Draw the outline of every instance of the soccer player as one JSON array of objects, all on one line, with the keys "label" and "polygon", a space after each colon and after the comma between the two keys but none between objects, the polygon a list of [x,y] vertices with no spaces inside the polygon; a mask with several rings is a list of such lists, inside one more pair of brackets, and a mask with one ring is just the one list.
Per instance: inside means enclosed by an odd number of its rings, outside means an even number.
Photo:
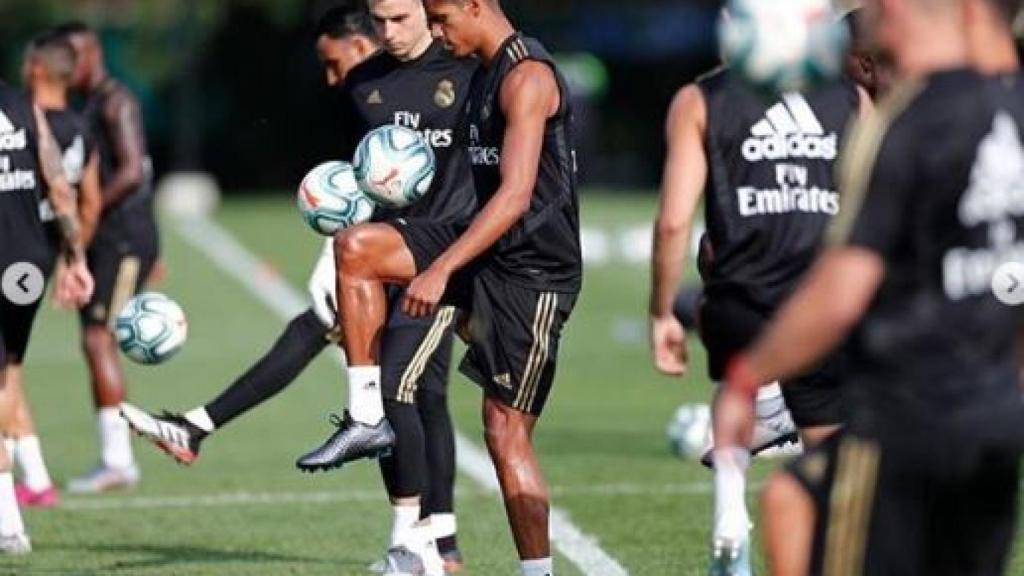
[{"label": "soccer player", "polygon": [[[370,425],[381,421],[381,397],[383,401],[383,421],[393,429],[395,440],[391,456],[379,461],[396,520],[386,564],[389,571],[401,572],[409,559],[403,546],[404,533],[421,515],[421,495],[441,500],[428,504],[444,514],[430,514],[430,525],[449,570],[462,566],[453,542],[455,529],[451,486],[454,480],[454,434],[445,404],[455,310],[447,306],[427,316],[411,317],[401,309],[402,290],[395,287],[387,295],[386,323],[382,336],[380,390],[363,388],[360,382],[349,380],[349,421]],[[419,131],[433,149],[439,169],[427,197],[401,210],[379,210],[374,220],[402,219],[444,222],[463,221],[471,216],[477,204],[467,155],[455,139],[477,64],[474,59],[453,57],[430,35],[422,0],[368,0],[373,25],[384,49],[351,71],[344,87],[358,129],[351,133],[360,136],[374,128],[392,123]],[[430,467],[447,472],[447,479],[431,472]]]},{"label": "soccer player", "polygon": [[131,448],[128,426],[120,416],[118,406],[125,397],[125,381],[111,324],[122,307],[141,287],[158,255],[158,237],[152,203],[150,160],[147,156],[140,103],[128,88],[107,73],[100,43],[95,32],[82,23],[72,22],[58,28],[76,48],[77,66],[73,87],[84,92],[87,98],[84,113],[99,151],[100,173],[103,207],[97,231],[88,251],[88,261],[97,285],[92,300],[81,312],[83,348],[91,375],[92,390],[96,408],[100,448],[100,462],[93,470],[68,482],[68,491],[78,493],[93,493],[135,486],[141,478]]},{"label": "soccer player", "polygon": [[[651,342],[656,368],[668,375],[683,375],[687,367],[685,331],[673,312],[674,295],[680,277],[692,220],[701,196],[705,196],[705,219],[711,255],[704,268],[704,292],[699,321],[712,381],[721,381],[727,359],[752,341],[813,261],[827,224],[841,207],[833,172],[840,142],[850,119],[870,106],[869,96],[852,82],[844,81],[806,94],[788,93],[769,101],[749,91],[724,68],[703,77],[680,90],[671,106],[666,124],[668,152],[655,231],[650,308]],[[843,422],[843,410],[835,360],[799,374],[785,391],[768,380],[757,394],[758,431],[747,445],[756,451],[766,447],[795,423],[806,446],[817,442]],[[749,519],[745,502],[745,477],[751,451],[717,444],[712,453],[715,487],[712,574],[749,574]]]},{"label": "soccer player", "polygon": [[[781,576],[794,576],[806,574],[813,565],[815,573],[820,572],[823,549],[820,541],[828,515],[828,499],[835,475],[835,452],[841,440],[837,435],[829,438],[822,447],[793,462],[774,474],[767,483],[762,498],[763,539],[771,573]],[[1019,67],[1011,24],[1019,8],[1019,0],[968,0],[964,2],[965,12],[964,28],[973,66],[983,74],[1003,74],[1015,72]],[[819,547],[814,547],[815,537],[819,538]]]},{"label": "soccer player", "polygon": [[[84,121],[67,107],[67,90],[75,68],[75,51],[65,37],[48,31],[32,40],[28,48],[23,68],[25,85],[29,88],[33,103],[44,111],[47,121],[62,155],[65,179],[78,190],[77,204],[83,245],[88,245],[94,232],[99,215],[101,200],[99,188],[98,160]],[[22,474],[23,482],[15,485],[18,502],[23,506],[49,507],[57,504],[58,496],[45,464],[29,406],[22,385],[22,371],[19,361],[8,365],[7,383],[14,402],[14,417],[9,429],[5,430],[7,447]],[[40,217],[47,227],[54,253],[59,249],[60,235],[53,220],[55,215],[49,200],[45,199],[40,204]],[[42,271],[47,279],[52,271],[53,258],[49,267]]]},{"label": "soccer player", "polygon": [[[370,0],[370,17],[363,8],[326,14],[316,43],[328,84],[342,88],[344,109],[352,111],[350,141],[344,144],[342,156],[350,156],[361,135],[381,125],[396,123],[421,131],[435,151],[439,169],[429,195],[419,203],[388,216],[446,220],[468,217],[476,205],[467,158],[456,151],[454,134],[476,65],[474,60],[453,58],[431,36],[420,0]],[[447,571],[458,571],[463,563],[457,547],[453,496],[454,476],[454,434],[447,406],[447,378],[451,352],[451,310],[423,318],[410,318],[401,311],[398,292],[392,298],[384,338],[388,345],[382,384],[387,398],[384,408],[398,438],[393,455],[381,460],[382,475],[393,505],[394,521],[386,565],[402,563],[399,546],[405,531],[423,516],[429,517]],[[197,458],[199,444],[206,435],[285,387],[328,342],[335,323],[334,297],[335,271],[333,247],[326,246],[309,283],[314,307],[293,320],[273,348],[259,363],[211,403],[183,414],[153,417],[124,402],[122,410],[132,427],[187,464]],[[378,37],[385,48],[362,63],[354,59],[376,51]],[[360,417],[362,404],[352,402],[352,415]]]},{"label": "soccer player", "polygon": [[1021,317],[992,293],[992,277],[999,264],[1020,258],[1024,245],[1019,235],[1024,226],[1021,128],[1024,118],[1020,89],[972,70],[971,24],[983,7],[974,0],[875,0],[865,3],[865,20],[903,78],[873,116],[856,126],[840,174],[849,209],[829,230],[829,246],[761,339],[730,363],[727,386],[719,398],[718,438],[724,443],[741,444],[750,427],[751,391],[760,382],[798,372],[846,340],[850,354],[847,374],[851,413],[844,432],[801,460],[801,474],[828,491],[827,518],[818,518],[812,564],[797,573],[860,574],[1002,574],[1015,530],[1024,411],[1019,385]]},{"label": "soccer player", "polygon": [[[73,191],[63,176],[60,151],[49,129],[42,111],[34,107],[24,93],[0,83],[0,273],[4,278],[0,296],[0,429],[9,430],[14,416],[14,400],[9,383],[9,367],[21,363],[43,291],[43,272],[52,264],[53,252],[39,213],[39,197],[43,188],[50,200],[61,239],[61,254],[64,264],[57,281],[57,292],[71,304],[82,305],[92,296],[92,279],[85,262]],[[6,449],[0,450],[0,554],[23,554],[31,551],[31,544],[25,530],[14,490],[10,458]]]},{"label": "soccer player", "polygon": [[[524,575],[551,575],[547,490],[532,444],[532,432],[553,384],[560,332],[572,309],[581,285],[582,269],[570,104],[566,84],[546,50],[535,40],[516,32],[496,0],[428,0],[425,4],[435,30],[456,56],[477,56],[482,66],[474,81],[467,110],[468,148],[480,209],[469,222],[405,219],[354,227],[337,236],[339,314],[341,318],[351,384],[375,388],[380,381],[381,344],[375,336],[386,322],[385,282],[407,285],[402,308],[413,317],[434,313],[440,305],[454,304],[467,313],[464,335],[470,347],[460,369],[484,389],[483,412],[487,445],[496,469]],[[367,429],[380,430],[388,425],[382,418],[374,427],[346,421],[322,446],[299,460],[299,467],[315,469],[333,467],[388,446],[380,434],[366,434]]]}]

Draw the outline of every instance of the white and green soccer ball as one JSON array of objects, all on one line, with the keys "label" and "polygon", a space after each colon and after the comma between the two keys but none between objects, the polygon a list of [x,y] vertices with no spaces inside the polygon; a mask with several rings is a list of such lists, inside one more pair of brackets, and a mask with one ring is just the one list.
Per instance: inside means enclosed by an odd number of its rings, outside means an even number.
[{"label": "white and green soccer ball", "polygon": [[187,322],[181,307],[165,295],[153,292],[145,292],[130,299],[117,317],[115,323],[115,332],[118,343],[124,354],[134,361],[143,364],[159,364],[171,358],[181,349],[187,338]]},{"label": "white and green soccer ball", "polygon": [[348,162],[330,161],[316,166],[303,178],[297,193],[297,204],[304,221],[315,231],[322,235],[331,236],[341,230],[369,220],[372,215],[374,208],[372,201],[362,192],[356,182],[352,167]]},{"label": "white and green soccer ball", "polygon": [[696,459],[701,457],[711,443],[711,413],[710,406],[706,404],[683,404],[677,408],[669,422],[666,430],[670,449],[675,455],[685,459]]},{"label": "white and green soccer ball", "polygon": [[357,147],[353,161],[353,165],[356,181],[363,192],[378,204],[392,208],[401,208],[416,202],[428,192],[435,173],[435,157],[432,149],[417,131],[397,125],[384,125],[369,132],[361,141]]},{"label": "white and green soccer ball", "polygon": [[838,77],[841,73],[849,41],[849,30],[834,10],[830,0],[729,0],[719,22],[719,40],[722,57],[740,77],[758,89],[774,93],[805,90]]}]

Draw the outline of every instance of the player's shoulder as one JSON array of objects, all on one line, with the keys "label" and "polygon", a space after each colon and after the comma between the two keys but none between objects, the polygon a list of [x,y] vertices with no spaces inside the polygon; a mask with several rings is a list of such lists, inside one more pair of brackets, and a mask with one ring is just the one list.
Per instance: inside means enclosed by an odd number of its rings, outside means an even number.
[{"label": "player's shoulder", "polygon": [[515,59],[525,59],[529,58],[536,59],[545,59],[552,60],[553,58],[544,44],[537,38],[521,34],[517,34],[508,44],[507,48],[511,56]]},{"label": "player's shoulder", "polygon": [[972,122],[974,116],[985,113],[992,98],[991,83],[988,78],[971,69],[959,69],[937,73],[927,77],[906,79],[895,84],[877,104],[874,116],[876,122],[884,128],[887,138],[907,133],[918,137],[927,138],[932,131],[947,133],[955,124]]},{"label": "player's shoulder", "polygon": [[345,86],[348,88],[353,88],[365,83],[378,80],[394,71],[397,66],[397,60],[389,53],[381,49],[371,55],[350,70],[345,80]]},{"label": "player's shoulder", "polygon": [[141,105],[140,101],[134,92],[125,84],[119,80],[110,78],[97,96],[104,99],[104,112],[108,115],[118,115],[122,109],[127,108],[141,109]]},{"label": "player's shoulder", "polygon": [[510,70],[501,81],[501,92],[504,97],[516,98],[528,94],[539,94],[558,90],[558,83],[555,72],[551,66],[544,61],[536,60],[523,60]]},{"label": "player's shoulder", "polygon": [[445,47],[441,41],[435,40],[423,57],[418,68],[428,75],[437,75],[450,79],[466,81],[472,78],[479,67],[479,60],[474,57],[458,57]]},{"label": "player's shoulder", "polygon": [[698,75],[693,84],[703,89],[717,89],[727,83],[729,79],[728,68],[724,65],[719,65],[699,75]]}]

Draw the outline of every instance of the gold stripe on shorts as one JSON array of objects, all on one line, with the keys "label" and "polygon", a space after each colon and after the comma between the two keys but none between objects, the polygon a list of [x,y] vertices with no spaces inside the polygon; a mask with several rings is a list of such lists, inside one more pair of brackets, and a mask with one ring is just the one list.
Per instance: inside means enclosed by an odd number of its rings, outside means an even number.
[{"label": "gold stripe on shorts", "polygon": [[455,312],[455,308],[451,306],[445,306],[439,310],[430,328],[401,377],[397,398],[400,402],[411,403],[415,402],[415,394],[418,388],[419,380],[426,368],[427,364],[439,346],[445,331],[449,327],[453,320]]},{"label": "gold stripe on shorts", "polygon": [[139,258],[135,256],[126,256],[120,262],[108,310],[107,327],[113,330],[116,319],[130,298],[134,295],[138,280],[141,263]]},{"label": "gold stripe on shorts", "polygon": [[532,329],[533,340],[518,392],[512,407],[522,411],[528,411],[536,395],[536,388],[542,374],[547,361],[550,337],[550,333],[557,308],[557,293],[544,292],[539,296]]},{"label": "gold stripe on shorts", "polygon": [[836,475],[829,501],[829,522],[827,532],[824,565],[826,576],[858,576],[862,575],[869,530],[871,511],[874,505],[879,463],[879,449],[875,443],[853,437],[848,437],[842,440],[839,450]]}]

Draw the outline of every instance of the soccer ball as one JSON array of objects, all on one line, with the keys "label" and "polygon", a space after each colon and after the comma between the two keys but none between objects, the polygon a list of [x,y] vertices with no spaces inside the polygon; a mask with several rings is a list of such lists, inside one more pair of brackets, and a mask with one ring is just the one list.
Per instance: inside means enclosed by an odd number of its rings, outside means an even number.
[{"label": "soccer ball", "polygon": [[710,407],[706,404],[685,404],[678,407],[667,427],[667,432],[670,448],[674,454],[682,458],[693,459],[699,458],[711,442],[711,414]]},{"label": "soccer ball", "polygon": [[117,317],[115,323],[115,332],[118,343],[124,354],[134,361],[143,364],[159,364],[169,359],[181,349],[187,338],[187,323],[182,309],[172,300],[160,293],[149,292],[140,294],[131,299]]},{"label": "soccer ball", "polygon": [[297,203],[303,218],[312,229],[321,235],[332,236],[338,231],[368,220],[372,215],[374,207],[372,202],[357,186],[351,165],[345,162],[329,161],[316,166],[303,179],[297,192]]},{"label": "soccer ball", "polygon": [[379,204],[393,208],[402,208],[416,201],[428,192],[435,173],[435,159],[433,151],[418,132],[398,125],[385,125],[372,130],[361,141],[357,147],[353,161],[356,181],[365,194]]},{"label": "soccer ball", "polygon": [[719,40],[722,57],[738,75],[756,88],[774,93],[805,90],[840,76],[849,40],[849,31],[832,8],[830,0],[730,0],[719,21]]}]

